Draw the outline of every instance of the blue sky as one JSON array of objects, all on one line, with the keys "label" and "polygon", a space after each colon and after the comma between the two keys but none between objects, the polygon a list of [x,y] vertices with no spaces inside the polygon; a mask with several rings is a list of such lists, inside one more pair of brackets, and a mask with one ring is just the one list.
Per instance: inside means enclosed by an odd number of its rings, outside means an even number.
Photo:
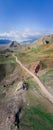
[{"label": "blue sky", "polygon": [[7,38],[20,41],[25,40],[31,39],[39,36],[51,33],[53,33],[53,0],[0,0],[0,38]]}]

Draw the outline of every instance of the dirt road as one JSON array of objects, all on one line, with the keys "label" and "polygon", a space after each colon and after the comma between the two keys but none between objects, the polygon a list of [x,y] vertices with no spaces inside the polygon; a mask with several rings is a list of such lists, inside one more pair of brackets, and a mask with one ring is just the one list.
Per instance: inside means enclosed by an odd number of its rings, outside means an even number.
[{"label": "dirt road", "polygon": [[16,61],[26,72],[34,78],[36,83],[38,84],[42,91],[44,96],[47,98],[53,103],[53,96],[46,88],[39,79],[39,78],[26,68],[18,59],[15,55],[13,55],[16,59]]}]

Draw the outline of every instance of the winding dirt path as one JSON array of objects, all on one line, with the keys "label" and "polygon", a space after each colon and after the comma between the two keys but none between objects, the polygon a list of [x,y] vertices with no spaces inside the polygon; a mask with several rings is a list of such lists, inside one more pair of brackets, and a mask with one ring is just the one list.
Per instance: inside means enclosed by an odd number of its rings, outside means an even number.
[{"label": "winding dirt path", "polygon": [[53,104],[53,96],[46,88],[39,79],[39,78],[26,68],[18,59],[15,55],[13,55],[16,59],[16,61],[22,68],[23,69],[30,75],[34,78],[36,83],[38,84],[42,91],[45,97],[48,98]]}]

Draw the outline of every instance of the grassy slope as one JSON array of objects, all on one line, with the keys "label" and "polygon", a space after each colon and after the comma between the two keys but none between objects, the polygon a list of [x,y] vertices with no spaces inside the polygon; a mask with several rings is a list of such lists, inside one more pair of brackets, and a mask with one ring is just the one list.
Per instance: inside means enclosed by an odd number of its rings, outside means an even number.
[{"label": "grassy slope", "polygon": [[[35,96],[32,92],[34,87],[37,93],[38,92],[40,97],[41,95],[43,99],[43,96],[40,92],[39,88],[38,87],[36,83],[35,85],[35,82],[31,79],[29,80],[28,81],[30,87],[28,91],[27,92],[27,105],[22,109],[24,110],[22,110],[24,114],[23,113],[23,118],[21,119],[20,128],[21,130],[25,129],[26,130],[52,130],[53,128],[53,115],[48,112],[47,113],[44,107],[45,103],[44,105],[44,101],[43,103],[42,100],[39,96],[38,98],[38,95],[35,94]],[[47,99],[45,99],[45,102],[48,103]],[[51,105],[50,102],[49,104]],[[47,104],[46,107],[47,109]]]},{"label": "grassy slope", "polygon": [[[44,103],[44,98],[42,104],[41,101],[38,99],[37,99],[36,95],[35,98],[33,94],[31,94],[31,91],[29,91],[27,97],[28,95],[29,101],[29,107],[27,107],[24,109],[25,115],[23,118],[21,125],[21,127],[23,127],[22,129],[37,130],[52,130],[53,128],[53,116],[45,111],[44,108],[45,106],[47,109],[47,105],[45,104]],[[49,85],[49,83],[51,87],[53,84],[53,82],[50,81],[52,81],[53,73],[53,61],[52,63],[53,55],[53,43],[51,43],[47,45],[41,45],[41,46],[36,48],[32,47],[33,48],[29,49],[28,48],[24,50],[24,51],[20,53],[20,51],[17,55],[18,57],[21,61],[22,62],[25,64],[27,64],[27,68],[28,66],[29,68],[35,63],[40,60],[41,60],[43,65],[45,65],[46,69],[46,73],[45,74],[44,67],[41,67],[41,70],[39,74],[39,77],[41,80],[45,85]],[[32,88],[35,87],[35,90],[38,91],[39,95],[40,94],[40,90],[39,90],[37,85],[33,82],[35,81],[29,80],[31,81],[27,81],[29,82],[29,86],[32,86]],[[52,91],[52,87],[49,91],[51,92]],[[43,99],[43,94],[42,97]],[[42,70],[43,68],[43,72]],[[43,108],[42,106],[43,104]]]},{"label": "grassy slope", "polygon": [[[33,81],[34,80],[30,78],[30,79],[27,80],[29,87],[28,91],[26,91],[26,101],[24,106],[22,110],[20,122],[20,128],[18,129],[23,130],[53,130],[53,113],[52,115],[53,109],[51,112],[52,104],[45,98],[44,98],[40,90],[38,85]],[[16,129],[14,125],[12,125],[10,130],[15,130]],[[33,95],[33,91],[35,88],[36,93],[34,94]],[[36,94],[37,92],[37,96]]]},{"label": "grassy slope", "polygon": [[[26,129],[33,130],[31,129],[36,130],[52,130],[53,128],[53,116],[50,115],[50,114],[43,111],[39,108],[37,107],[29,106],[31,107],[27,109],[25,108],[24,110],[25,114],[25,118],[24,116],[23,120],[22,124],[21,124],[23,128]],[[25,127],[23,127],[23,126],[24,126]]]},{"label": "grassy slope", "polygon": [[39,73],[39,77],[42,82],[44,83],[42,84],[46,84],[45,85],[49,91],[53,94],[53,69],[49,69],[47,70],[40,75]]},{"label": "grassy slope", "polygon": [[8,54],[9,53],[3,54],[0,53],[0,81],[4,80],[2,79],[9,75],[13,73],[13,72],[16,67],[15,60],[16,59],[12,57],[10,53]]},{"label": "grassy slope", "polygon": [[8,64],[6,63],[10,64],[8,63],[14,63],[15,62],[15,58],[10,55],[11,56],[5,57],[5,53],[4,55],[0,54],[0,64],[6,64],[4,63]]},{"label": "grassy slope", "polygon": [[[53,77],[52,70],[53,69],[53,43],[50,43],[46,45],[46,44],[44,44],[35,48],[34,46],[31,48],[30,49],[27,48],[23,50],[21,52],[19,52],[16,54],[17,55],[19,60],[28,67],[28,69],[30,69],[33,73],[35,68],[34,67],[38,62],[41,61],[41,67],[40,67],[40,70],[38,74],[43,83],[45,82],[45,85],[47,86],[47,82],[49,86],[52,86],[53,83],[51,82],[52,81],[52,78],[51,77]],[[44,79],[44,73],[45,73],[45,79]],[[50,85],[48,81],[48,79],[50,81]],[[48,70],[48,75],[46,74]],[[47,78],[49,74],[49,78]],[[41,75],[43,78],[41,78]],[[43,80],[45,80],[44,82]],[[51,73],[50,70],[51,70]],[[45,73],[46,70],[46,73]],[[46,79],[47,79],[47,80]]]},{"label": "grassy slope", "polygon": [[[22,129],[27,130],[53,130],[53,114],[49,114],[52,113],[53,113],[52,109],[50,108],[53,108],[53,105],[46,99],[45,98],[41,92],[41,91],[38,86],[33,80],[27,80],[28,83],[30,87],[27,93],[27,102],[26,106],[23,109],[23,118],[21,120],[20,126],[20,130],[24,130]],[[52,69],[53,65],[52,61],[53,57],[53,43],[49,43],[51,44],[38,46],[36,49],[33,45],[33,47],[29,49],[28,47],[21,51],[22,52],[17,52],[15,53],[19,60],[29,68],[29,69],[35,64],[41,60],[41,63],[42,65],[39,73],[39,77],[44,84],[45,82],[45,86],[48,82],[48,86],[50,82],[50,87],[53,83],[51,83],[52,78],[51,78],[53,74],[52,71],[53,73]],[[35,93],[34,95],[33,90],[37,92],[38,93]],[[49,75],[49,79],[48,80],[48,75]],[[46,81],[49,80],[51,82]],[[46,74],[45,72],[46,69]]]},{"label": "grassy slope", "polygon": [[[38,86],[33,80],[33,79],[28,78],[27,77],[29,76],[23,71],[21,69],[18,65],[17,67],[18,67],[20,71],[18,75],[21,76],[21,80],[25,79],[27,78],[27,83],[28,81],[29,86],[29,90],[26,92],[27,100],[25,105],[22,111],[23,113],[20,124],[20,130],[53,130],[53,112],[52,108],[53,108],[52,104],[44,97],[43,98],[43,93],[42,95],[41,91]],[[41,45],[40,47],[28,49],[29,48],[22,50],[24,51],[19,52],[15,52],[15,53],[21,61],[22,62],[29,67],[30,65],[30,67],[34,65],[37,61],[41,60],[44,65],[46,65],[47,68],[45,69],[49,71],[45,71],[47,72],[44,76],[44,68],[41,68],[41,70],[39,74],[40,77],[43,82],[47,81],[46,80],[46,75],[48,78],[49,73],[50,75],[49,79],[51,79],[51,75],[52,73],[51,68],[52,70],[52,64],[53,52],[51,51],[53,46],[53,43],[49,44],[51,45],[47,44],[49,45]],[[6,98],[4,98],[3,99],[3,95],[5,97],[5,95],[4,95],[3,94],[2,99],[3,103],[5,99],[6,102]],[[15,130],[15,128],[16,127],[12,126],[11,130]],[[8,96],[6,97],[10,98],[10,96],[11,95],[7,94]],[[11,60],[7,59],[9,60],[5,63],[8,63],[8,61],[11,62]],[[0,91],[4,92],[4,89],[7,89],[5,88],[2,90]],[[11,85],[10,92],[11,90],[12,89],[13,89]],[[45,78],[45,81],[42,80]],[[34,95],[34,91],[36,91],[35,93]],[[49,49],[49,53],[48,51]],[[43,69],[43,73],[42,71]],[[15,87],[14,85],[13,87]],[[2,62],[3,64],[3,61]]]},{"label": "grassy slope", "polygon": [[[50,66],[52,66],[53,50],[52,51],[53,45],[53,43],[50,43],[50,46],[49,44],[47,45],[42,45],[36,48],[33,47],[30,49],[27,48],[22,51],[17,53],[18,58],[24,63],[27,64],[32,64],[36,62],[36,61],[40,61],[41,60],[46,63],[47,63],[48,68]],[[50,62],[51,60],[51,63],[48,64],[48,62]],[[47,60],[47,61],[46,62],[46,60]]]}]

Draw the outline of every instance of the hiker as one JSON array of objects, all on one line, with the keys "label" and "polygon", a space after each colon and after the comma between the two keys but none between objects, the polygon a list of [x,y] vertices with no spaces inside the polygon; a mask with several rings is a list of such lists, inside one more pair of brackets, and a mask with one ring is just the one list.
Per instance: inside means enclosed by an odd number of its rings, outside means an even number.
[{"label": "hiker", "polygon": [[24,89],[28,90],[28,83],[24,82],[23,85],[23,91]]}]

